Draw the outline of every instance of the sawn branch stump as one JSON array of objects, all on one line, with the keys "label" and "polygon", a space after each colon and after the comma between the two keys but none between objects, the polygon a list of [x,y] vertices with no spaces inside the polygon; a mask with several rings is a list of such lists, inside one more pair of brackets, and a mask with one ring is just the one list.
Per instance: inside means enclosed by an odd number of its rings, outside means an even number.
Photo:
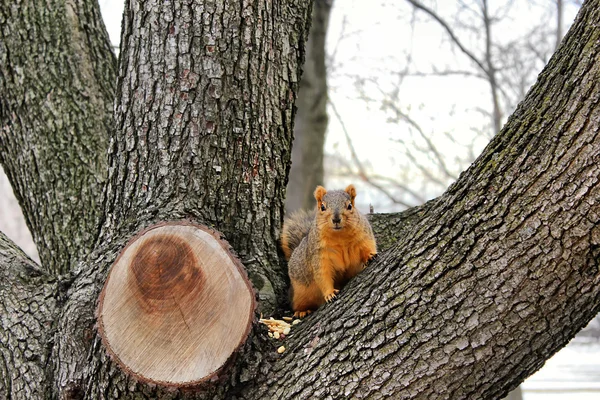
[{"label": "sawn branch stump", "polygon": [[230,253],[228,244],[213,231],[202,226],[176,222],[157,225],[144,231],[128,243],[113,265],[100,295],[98,310],[99,331],[106,349],[123,370],[142,381],[170,386],[191,386],[213,378],[245,340],[251,327],[255,305],[254,293],[239,260]]}]

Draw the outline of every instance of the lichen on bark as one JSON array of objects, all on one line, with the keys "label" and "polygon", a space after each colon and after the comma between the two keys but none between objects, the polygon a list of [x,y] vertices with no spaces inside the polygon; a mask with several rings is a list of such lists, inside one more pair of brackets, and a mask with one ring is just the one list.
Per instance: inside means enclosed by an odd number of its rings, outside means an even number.
[{"label": "lichen on bark", "polygon": [[43,268],[58,274],[66,273],[93,248],[98,233],[102,215],[102,192],[106,177],[106,152],[109,134],[112,129],[112,107],[115,89],[116,59],[110,47],[97,2],[55,0],[48,2],[33,0],[28,1],[4,2],[0,7],[0,149],[0,161],[10,181],[38,249]]}]

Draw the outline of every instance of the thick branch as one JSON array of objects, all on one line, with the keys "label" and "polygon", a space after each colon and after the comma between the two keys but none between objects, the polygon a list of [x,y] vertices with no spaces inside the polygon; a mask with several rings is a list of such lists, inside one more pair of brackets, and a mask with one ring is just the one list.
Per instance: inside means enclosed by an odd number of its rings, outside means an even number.
[{"label": "thick branch", "polygon": [[600,63],[599,1],[588,1],[560,49],[519,108],[470,169],[440,198],[424,207],[424,215],[379,260],[351,282],[335,304],[328,305],[306,320],[286,343],[287,350],[273,366],[261,385],[247,389],[247,398],[315,397],[382,398],[500,398],[543,365],[543,361],[567,343],[600,309]]},{"label": "thick branch", "polygon": [[46,269],[60,273],[68,271],[73,263],[89,251],[96,239],[101,212],[102,190],[106,172],[106,153],[108,134],[110,129],[116,70],[116,61],[101,19],[97,2],[83,0],[75,2],[26,0],[18,2],[1,2],[0,7],[0,160],[11,183],[38,248],[42,265]]},{"label": "thick branch", "polygon": [[437,200],[432,200],[422,205],[411,208],[399,213],[379,214],[368,214],[367,216],[371,224],[377,243],[379,251],[387,250],[400,241],[405,240],[407,234],[410,234],[415,225],[420,222],[434,206]]},{"label": "thick branch", "polygon": [[57,281],[51,279],[9,239],[0,231],[0,316],[0,388],[0,398],[31,399],[46,398],[52,384],[47,368],[49,361],[51,337],[53,333],[57,304]]}]

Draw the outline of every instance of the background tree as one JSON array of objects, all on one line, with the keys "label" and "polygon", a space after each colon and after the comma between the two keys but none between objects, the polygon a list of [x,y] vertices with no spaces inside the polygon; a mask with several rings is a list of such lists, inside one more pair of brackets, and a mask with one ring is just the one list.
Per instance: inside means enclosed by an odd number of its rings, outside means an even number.
[{"label": "background tree", "polygon": [[[287,350],[280,356],[262,328],[256,324],[234,362],[200,393],[144,385],[125,373],[108,357],[95,328],[95,306],[109,268],[128,241],[141,230],[160,221],[188,219],[218,228],[237,252],[257,292],[260,311],[284,307],[285,279],[276,248],[289,162],[295,99],[311,2],[253,3],[176,3],[128,2],[125,12],[114,121],[81,133],[104,142],[109,153],[106,186],[97,186],[102,179],[85,178],[79,197],[100,196],[79,205],[64,192],[75,179],[64,171],[70,158],[92,177],[103,146],[90,147],[91,160],[78,153],[75,139],[60,147],[30,146],[25,135],[48,140],[73,129],[87,113],[53,113],[25,130],[20,122],[40,109],[54,111],[53,96],[68,104],[78,98],[66,90],[34,95],[37,88],[66,85],[58,72],[69,67],[60,63],[71,55],[82,62],[82,79],[109,79],[112,65],[105,62],[106,41],[94,4],[25,4],[26,10],[7,4],[0,4],[2,59],[1,161],[21,202],[42,203],[50,210],[43,225],[29,224],[38,242],[48,244],[38,267],[4,236],[0,236],[0,306],[6,318],[0,319],[0,373],[2,396],[20,398],[269,398],[296,397],[498,398],[536,370],[594,316],[600,306],[600,182],[600,125],[599,0],[587,1],[566,39],[522,104],[474,164],[439,198],[400,214],[372,216],[382,253],[378,261],[352,281],[337,301],[309,317],[286,341]],[[81,213],[80,229],[66,232],[72,213]],[[99,100],[82,91],[79,108]],[[40,71],[29,70],[38,57],[48,64]],[[110,85],[95,95],[107,95],[100,104],[110,103]],[[33,221],[36,207],[23,207],[28,221]],[[47,133],[44,125],[61,126],[58,134]],[[86,220],[91,202],[101,209]],[[46,182],[54,182],[51,193],[42,192]],[[65,243],[50,240],[58,234]]]},{"label": "background tree", "polygon": [[286,195],[286,208],[288,212],[298,209],[311,209],[314,205],[314,198],[312,194],[316,186],[324,183],[323,159],[324,155],[325,136],[328,124],[327,105],[328,94],[327,85],[326,56],[326,41],[329,18],[333,0],[316,0],[313,4],[313,10],[311,26],[306,46],[306,55],[297,103],[298,110],[296,115],[294,127],[294,141],[292,149],[292,161]]},{"label": "background tree", "polygon": [[[333,82],[354,80],[358,98],[364,100],[374,119],[382,122],[376,125],[388,130],[396,143],[388,144],[396,153],[397,167],[392,175],[384,169],[374,170],[368,154],[359,151],[357,157],[361,164],[344,162],[345,155],[336,160],[341,170],[340,175],[350,173],[363,180],[384,198],[378,209],[397,210],[416,205],[443,192],[474,160],[484,146],[498,131],[529,89],[559,43],[570,18],[565,23],[563,15],[578,8],[571,2],[542,3],[525,1],[491,2],[479,0],[454,2],[408,1],[383,4],[407,27],[403,43],[391,47],[369,73],[359,73],[347,78],[333,76]],[[363,133],[359,128],[347,133],[353,142]],[[437,101],[436,97],[446,98],[451,93],[456,100]],[[419,98],[418,92],[429,93],[427,98]],[[348,119],[350,114],[342,112],[340,118]],[[361,62],[359,55],[352,62]]]}]

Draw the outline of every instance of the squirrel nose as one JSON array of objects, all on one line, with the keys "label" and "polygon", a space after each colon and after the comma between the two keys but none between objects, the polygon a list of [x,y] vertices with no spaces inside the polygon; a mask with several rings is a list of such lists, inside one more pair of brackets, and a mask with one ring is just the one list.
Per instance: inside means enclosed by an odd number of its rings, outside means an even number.
[{"label": "squirrel nose", "polygon": [[338,216],[334,216],[334,219],[333,217],[332,221],[334,224],[338,224],[341,223],[341,218]]}]

